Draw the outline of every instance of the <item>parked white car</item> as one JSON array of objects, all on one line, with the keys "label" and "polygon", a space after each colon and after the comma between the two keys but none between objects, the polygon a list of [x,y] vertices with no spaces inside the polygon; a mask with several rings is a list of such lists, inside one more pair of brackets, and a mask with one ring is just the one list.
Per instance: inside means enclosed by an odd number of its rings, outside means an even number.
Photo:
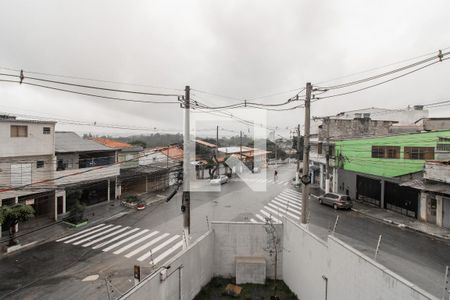
[{"label": "parked white car", "polygon": [[217,178],[213,179],[210,180],[210,184],[213,185],[220,185],[228,182],[228,177],[225,175],[221,175]]}]

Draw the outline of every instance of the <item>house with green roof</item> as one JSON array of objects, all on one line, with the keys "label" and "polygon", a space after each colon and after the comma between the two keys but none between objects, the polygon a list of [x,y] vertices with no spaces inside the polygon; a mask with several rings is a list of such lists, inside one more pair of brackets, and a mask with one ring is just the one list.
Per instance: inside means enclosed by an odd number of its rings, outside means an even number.
[{"label": "house with green roof", "polygon": [[422,180],[426,161],[450,161],[450,130],[424,132],[343,140],[335,142],[335,165],[338,170],[337,175],[337,192],[348,194],[355,199],[373,204],[379,207],[393,210],[405,215],[417,218],[420,214],[420,209],[425,210],[426,203],[420,202],[421,191],[410,184],[405,183],[415,180]]}]

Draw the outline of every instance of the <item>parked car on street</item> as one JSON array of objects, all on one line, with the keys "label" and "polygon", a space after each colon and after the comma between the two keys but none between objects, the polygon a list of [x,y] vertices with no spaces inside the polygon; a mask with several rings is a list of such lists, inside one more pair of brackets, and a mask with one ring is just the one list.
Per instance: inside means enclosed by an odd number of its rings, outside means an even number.
[{"label": "parked car on street", "polygon": [[320,204],[323,204],[331,206],[336,210],[339,209],[351,209],[352,207],[352,201],[350,197],[351,196],[334,193],[326,193],[323,195],[319,196],[318,200]]},{"label": "parked car on street", "polygon": [[228,176],[224,175],[220,175],[218,178],[212,179],[210,180],[210,184],[213,185],[220,185],[228,182]]}]

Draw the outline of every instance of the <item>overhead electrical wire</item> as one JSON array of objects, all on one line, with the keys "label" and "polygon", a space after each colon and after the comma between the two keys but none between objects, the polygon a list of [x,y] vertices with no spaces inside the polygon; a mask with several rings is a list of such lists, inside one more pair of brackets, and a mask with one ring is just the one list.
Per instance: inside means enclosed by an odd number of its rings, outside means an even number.
[{"label": "overhead electrical wire", "polygon": [[[431,66],[437,63],[442,62],[440,61],[435,61],[433,62],[428,64],[424,66],[417,68],[413,70],[394,77],[365,87],[350,91],[329,95],[328,96],[316,97],[311,100],[311,102],[315,102],[324,99],[330,98],[347,95],[351,94],[365,90],[378,86],[391,81],[398,79],[416,72]],[[450,58],[445,58],[447,59],[442,59],[442,61],[448,60]]]},{"label": "overhead electrical wire", "polygon": [[70,93],[75,94],[92,97],[103,99],[107,99],[117,101],[129,102],[149,104],[179,104],[179,101],[161,101],[145,100],[133,99],[118,97],[108,96],[102,95],[83,92],[65,89],[50,86],[32,83],[24,81],[21,84],[20,81],[12,80],[8,80],[0,79],[0,82],[16,83],[24,85],[28,85],[53,90]]},{"label": "overhead electrical wire", "polygon": [[69,82],[60,81],[52,80],[41,78],[36,77],[24,76],[22,71],[21,75],[16,75],[4,73],[0,73],[0,77],[1,76],[13,77],[21,79],[22,83],[24,79],[45,82],[55,84],[64,85],[82,88],[99,90],[112,92],[143,95],[152,96],[175,97],[182,96],[179,94],[157,93],[149,92],[145,92],[129,90],[117,89],[102,87],[90,85],[86,85]]},{"label": "overhead electrical wire", "polygon": [[31,71],[27,70],[23,70],[15,68],[4,67],[0,67],[0,69],[1,69],[9,71],[18,72],[22,71],[27,73],[32,74],[40,75],[50,77],[55,77],[71,79],[87,81],[116,84],[123,85],[136,86],[150,88],[165,90],[180,91],[184,91],[184,89],[164,87],[145,84],[125,82],[123,82],[107,80],[96,79],[92,78],[75,76],[68,75],[56,74],[41,72]]},{"label": "overhead electrical wire", "polygon": [[[365,70],[353,73],[341,76],[327,80],[314,83],[314,85],[320,85],[326,83],[332,82],[338,80],[351,77],[353,76],[362,74],[378,70],[392,66],[400,64],[414,60],[428,56],[432,55],[436,53],[436,51],[432,51],[424,54],[406,59],[391,63],[381,66],[372,68]],[[450,47],[446,47],[441,49],[443,51],[450,49]]]}]

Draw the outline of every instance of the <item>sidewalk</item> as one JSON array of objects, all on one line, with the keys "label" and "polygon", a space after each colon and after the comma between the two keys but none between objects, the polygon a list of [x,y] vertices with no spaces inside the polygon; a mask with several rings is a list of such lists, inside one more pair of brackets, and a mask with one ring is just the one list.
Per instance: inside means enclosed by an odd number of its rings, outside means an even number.
[{"label": "sidewalk", "polygon": [[[353,206],[352,210],[359,213],[376,220],[384,223],[393,225],[397,226],[401,228],[405,228],[443,240],[450,241],[450,229],[439,227],[435,225],[424,222],[384,209],[376,207],[357,201],[353,201]],[[315,186],[311,188],[311,196],[316,197],[324,193],[319,187]]]},{"label": "sidewalk", "polygon": [[353,206],[352,210],[382,222],[389,224],[395,225],[401,228],[405,228],[441,239],[446,240],[450,240],[450,229],[439,227],[435,225],[424,222],[387,210],[375,207],[359,202],[353,201]]},{"label": "sidewalk", "polygon": [[[105,202],[85,208],[85,217],[88,221],[88,224],[79,228],[73,228],[62,222],[53,222],[45,226],[28,230],[22,230],[17,233],[17,237],[22,247],[17,250],[26,249],[46,242],[51,241],[70,234],[76,231],[85,229],[87,227],[106,221],[118,218],[124,215],[134,212],[134,210],[120,205],[121,200],[112,200],[109,202]],[[156,192],[145,195],[144,200],[148,206],[154,203],[165,200],[166,196],[171,190],[169,189],[158,193]],[[0,239],[0,249],[8,243],[8,236],[2,236]],[[2,251],[0,251],[0,258],[6,254]]]}]

